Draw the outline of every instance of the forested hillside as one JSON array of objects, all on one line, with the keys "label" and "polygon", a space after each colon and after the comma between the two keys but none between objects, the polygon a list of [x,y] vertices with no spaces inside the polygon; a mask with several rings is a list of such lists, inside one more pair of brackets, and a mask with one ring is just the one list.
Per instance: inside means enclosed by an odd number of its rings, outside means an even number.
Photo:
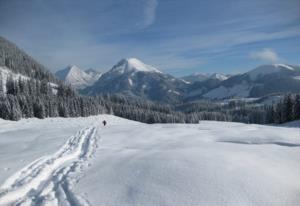
[{"label": "forested hillside", "polygon": [[0,36],[0,66],[5,66],[11,70],[12,72],[22,74],[31,78],[37,79],[40,80],[46,80],[52,82],[57,82],[57,81],[53,74],[47,70],[44,66],[37,62],[35,60],[20,49],[17,46],[6,39]]}]

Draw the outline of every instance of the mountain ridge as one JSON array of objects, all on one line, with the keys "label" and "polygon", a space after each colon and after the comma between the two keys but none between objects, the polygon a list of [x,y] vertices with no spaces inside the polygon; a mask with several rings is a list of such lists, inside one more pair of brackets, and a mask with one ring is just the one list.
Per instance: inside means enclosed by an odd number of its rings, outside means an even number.
[{"label": "mountain ridge", "polygon": [[[161,72],[160,70],[150,65],[144,63],[140,60],[136,58],[130,58],[126,59],[122,59],[109,70],[101,75],[98,80],[79,91],[85,95],[114,94],[121,94],[145,99],[158,102],[173,103],[184,101],[192,101],[204,99],[218,99],[245,98],[260,97],[271,94],[291,92],[300,92],[300,67],[286,64],[279,64],[261,65],[245,73],[235,75],[231,75],[218,73],[206,74],[197,73],[182,78],[178,78],[166,73]],[[187,77],[197,77],[189,81]]]}]

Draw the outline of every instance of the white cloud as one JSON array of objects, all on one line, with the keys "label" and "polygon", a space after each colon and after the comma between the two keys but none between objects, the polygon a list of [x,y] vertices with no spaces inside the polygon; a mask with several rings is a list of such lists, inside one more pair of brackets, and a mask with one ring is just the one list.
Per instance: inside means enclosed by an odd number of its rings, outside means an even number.
[{"label": "white cloud", "polygon": [[261,60],[267,62],[274,63],[278,62],[280,58],[279,57],[277,53],[274,50],[266,48],[264,49],[262,49],[262,50],[250,53],[250,57],[253,59]]},{"label": "white cloud", "polygon": [[146,27],[147,27],[154,23],[156,16],[156,9],[158,5],[158,1],[156,0],[145,0],[144,15],[144,19],[143,26]]}]

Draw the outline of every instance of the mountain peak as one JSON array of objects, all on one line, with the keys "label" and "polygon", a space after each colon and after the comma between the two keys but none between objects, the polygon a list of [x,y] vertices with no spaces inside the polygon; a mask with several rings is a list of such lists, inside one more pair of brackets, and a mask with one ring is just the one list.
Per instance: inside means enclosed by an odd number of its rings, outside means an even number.
[{"label": "mountain peak", "polygon": [[69,65],[64,69],[62,69],[69,73],[72,72],[81,71],[81,70],[78,66],[74,65]]},{"label": "mountain peak", "polygon": [[58,71],[55,74],[59,79],[64,81],[68,84],[72,85],[73,87],[77,89],[79,88],[83,88],[94,83],[97,79],[98,80],[101,75],[101,73],[94,72],[94,70],[88,70],[91,72],[86,72],[81,70],[80,68],[75,65],[68,65],[65,69]]},{"label": "mountain peak", "polygon": [[154,67],[150,65],[148,65],[139,60],[140,59],[134,58],[126,58],[128,59],[123,59],[116,64],[112,69],[112,71],[116,71],[120,73],[133,72],[131,71],[149,72],[163,73]]},{"label": "mountain peak", "polygon": [[288,70],[289,71],[294,71],[294,68],[288,65],[282,64],[272,64],[268,65],[262,65],[246,73],[251,76],[249,77],[253,80],[257,79],[260,76],[262,76],[274,73],[278,73],[279,72]]}]

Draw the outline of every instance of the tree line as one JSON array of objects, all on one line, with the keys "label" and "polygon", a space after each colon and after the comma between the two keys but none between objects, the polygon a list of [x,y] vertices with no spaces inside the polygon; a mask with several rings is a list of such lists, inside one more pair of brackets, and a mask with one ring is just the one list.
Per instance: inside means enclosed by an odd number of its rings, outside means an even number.
[{"label": "tree line", "polygon": [[5,85],[6,91],[4,92],[2,79],[0,73],[0,118],[11,120],[18,120],[22,118],[29,118],[34,117],[38,118],[57,117],[81,117],[100,114],[111,114],[133,120],[146,123],[197,123],[202,120],[227,121],[262,124],[279,123],[300,119],[300,95],[286,95],[280,103],[269,106],[252,104],[242,101],[232,101],[226,104],[222,104],[218,102],[204,101],[180,104],[181,105],[172,105],[156,103],[142,99],[119,95],[107,95],[90,97],[88,96],[78,96],[70,86],[60,83],[56,84],[50,83],[46,80],[22,79],[15,80],[11,77],[8,78]]},{"label": "tree line", "polygon": [[83,97],[77,96],[71,87],[61,84],[57,85],[53,85],[46,81],[39,81],[31,79],[29,80],[20,79],[16,80],[9,78],[6,83],[6,93],[3,92],[3,88],[0,89],[0,118],[11,120],[18,120],[22,118],[28,118],[35,117],[39,118],[56,117],[74,117],[94,115],[107,112],[107,109],[101,99],[89,97]]},{"label": "tree line", "polygon": [[268,123],[274,123],[278,124],[296,120],[300,120],[300,94],[289,94],[285,95],[282,101],[275,105],[271,106],[268,110]]}]

